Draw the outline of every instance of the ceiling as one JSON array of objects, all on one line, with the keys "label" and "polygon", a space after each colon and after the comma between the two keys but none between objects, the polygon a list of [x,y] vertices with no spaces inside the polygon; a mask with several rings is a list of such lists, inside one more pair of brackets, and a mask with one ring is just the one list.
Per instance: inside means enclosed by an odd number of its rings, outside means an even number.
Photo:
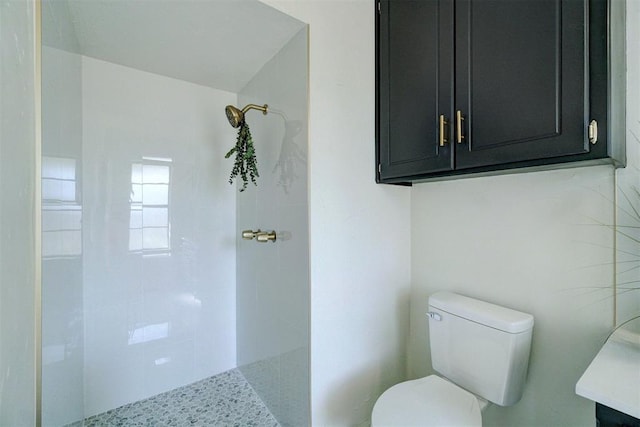
[{"label": "ceiling", "polygon": [[239,92],[251,79],[305,24],[256,0],[45,0],[43,11],[43,44],[76,52],[84,55],[146,71],[232,92]]}]

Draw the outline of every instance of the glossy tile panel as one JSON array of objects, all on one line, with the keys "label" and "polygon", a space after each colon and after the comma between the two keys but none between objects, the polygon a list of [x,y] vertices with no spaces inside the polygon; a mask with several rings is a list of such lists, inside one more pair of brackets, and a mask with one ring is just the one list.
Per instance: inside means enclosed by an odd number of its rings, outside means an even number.
[{"label": "glossy tile panel", "polygon": [[80,419],[84,416],[83,407],[84,331],[82,275],[82,215],[82,127],[81,56],[57,49],[43,46],[43,118],[42,163],[42,312],[43,425],[63,425]]},{"label": "glossy tile panel", "polygon": [[236,103],[236,95],[85,57],[83,61],[83,141],[84,197],[83,224],[85,343],[85,414],[89,416],[172,389],[235,367],[235,191],[227,184],[226,142],[235,138],[224,116],[224,105]]},{"label": "glossy tile panel", "polygon": [[60,426],[84,417],[84,323],[82,277],[82,223],[83,219],[82,200],[82,94],[81,56],[76,53],[78,44],[66,1],[42,1],[42,8],[42,110],[42,255],[42,421],[44,426]]},{"label": "glossy tile panel", "polygon": [[249,229],[276,230],[277,242],[264,244],[238,239],[237,272],[237,289],[238,366],[282,425],[306,425],[309,421],[309,264],[308,185],[307,52],[307,28],[298,33],[253,79],[239,94],[240,104],[269,104],[269,113],[265,116],[255,112],[247,114],[246,120],[250,127],[256,149],[260,176],[257,187],[250,184],[246,191],[238,194],[238,230]]},{"label": "glossy tile panel", "polygon": [[34,28],[35,5],[33,1],[3,1],[0,5],[0,186],[2,194],[0,201],[0,426],[35,425],[35,301],[36,280],[35,273],[35,206],[36,148],[35,119],[36,115],[34,63],[35,53]]}]

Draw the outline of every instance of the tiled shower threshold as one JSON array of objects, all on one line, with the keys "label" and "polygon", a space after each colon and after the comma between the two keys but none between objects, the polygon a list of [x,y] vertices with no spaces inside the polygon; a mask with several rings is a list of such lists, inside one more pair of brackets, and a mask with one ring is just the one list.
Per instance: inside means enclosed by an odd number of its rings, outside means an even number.
[{"label": "tiled shower threshold", "polygon": [[68,427],[85,427],[152,426],[156,427],[169,426],[203,426],[230,427],[234,426],[271,427],[281,427],[257,394],[238,369],[234,369],[186,386],[182,387],[93,416],[67,426]]}]

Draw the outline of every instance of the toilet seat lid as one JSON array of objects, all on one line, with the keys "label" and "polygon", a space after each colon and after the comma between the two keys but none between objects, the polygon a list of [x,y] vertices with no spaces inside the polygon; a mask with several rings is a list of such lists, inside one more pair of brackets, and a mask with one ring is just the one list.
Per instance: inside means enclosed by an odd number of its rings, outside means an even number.
[{"label": "toilet seat lid", "polygon": [[372,415],[372,427],[395,426],[437,426],[441,427],[452,426],[458,427],[465,426],[481,427],[482,423],[480,406],[476,397],[471,393],[435,375],[401,383],[394,386],[383,393],[375,404]]}]

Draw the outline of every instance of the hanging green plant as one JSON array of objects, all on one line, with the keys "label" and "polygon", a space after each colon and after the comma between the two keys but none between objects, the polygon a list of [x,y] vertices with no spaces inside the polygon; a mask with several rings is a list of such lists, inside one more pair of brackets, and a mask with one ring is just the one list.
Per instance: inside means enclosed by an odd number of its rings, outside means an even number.
[{"label": "hanging green plant", "polygon": [[239,191],[242,192],[247,188],[249,178],[254,185],[257,185],[256,179],[259,175],[257,168],[257,162],[252,137],[248,125],[243,121],[239,127],[236,145],[224,156],[229,159],[235,152],[235,162],[229,180],[230,185],[239,175],[242,180],[243,184]]}]

